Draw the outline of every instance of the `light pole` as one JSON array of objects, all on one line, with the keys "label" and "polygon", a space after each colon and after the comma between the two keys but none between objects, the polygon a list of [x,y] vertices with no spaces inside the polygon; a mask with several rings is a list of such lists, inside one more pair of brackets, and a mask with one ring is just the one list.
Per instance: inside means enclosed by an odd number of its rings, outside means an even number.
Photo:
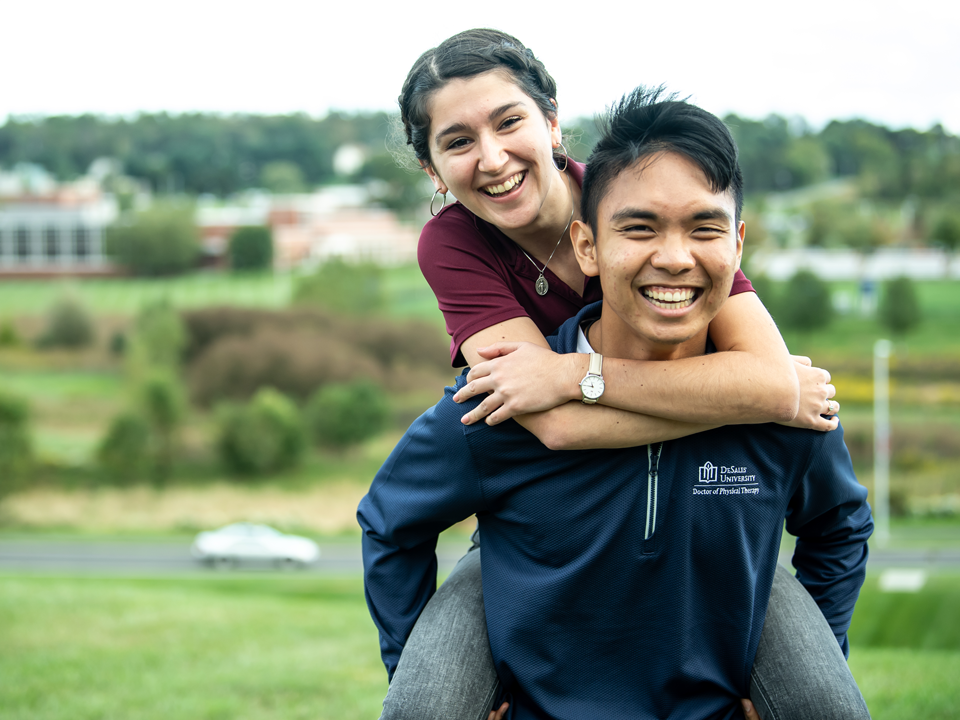
[{"label": "light pole", "polygon": [[876,523],[876,540],[881,547],[886,545],[890,539],[889,518],[889,472],[890,450],[889,391],[889,361],[892,345],[889,340],[881,339],[875,342],[874,349],[874,511]]}]

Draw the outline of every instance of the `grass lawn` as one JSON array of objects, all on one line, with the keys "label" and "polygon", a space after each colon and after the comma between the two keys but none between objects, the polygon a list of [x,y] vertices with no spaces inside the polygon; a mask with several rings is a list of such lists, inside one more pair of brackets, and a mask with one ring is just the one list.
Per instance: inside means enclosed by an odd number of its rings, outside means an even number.
[{"label": "grass lawn", "polygon": [[[214,575],[203,577],[155,579],[0,576],[0,702],[5,720],[84,720],[88,718],[160,719],[273,718],[336,720],[377,717],[387,682],[378,655],[376,634],[365,607],[360,579],[258,574]],[[874,577],[867,580],[855,620],[864,629],[852,632],[851,666],[876,720],[956,718],[960,694],[960,646],[955,609],[960,593],[960,577],[953,575],[936,576],[920,594],[879,594]],[[890,647],[868,627],[893,624],[904,627],[901,638],[934,638],[937,626],[952,628],[933,643],[925,639],[906,647]],[[931,603],[944,609],[930,614]],[[915,632],[925,626],[935,632]]]},{"label": "grass lawn", "polygon": [[351,720],[377,718],[387,680],[379,659],[377,635],[366,611],[360,581],[276,576],[237,576],[222,578],[146,580],[5,577],[0,580],[0,702],[5,720],[84,720],[88,718],[246,720],[263,718]]}]

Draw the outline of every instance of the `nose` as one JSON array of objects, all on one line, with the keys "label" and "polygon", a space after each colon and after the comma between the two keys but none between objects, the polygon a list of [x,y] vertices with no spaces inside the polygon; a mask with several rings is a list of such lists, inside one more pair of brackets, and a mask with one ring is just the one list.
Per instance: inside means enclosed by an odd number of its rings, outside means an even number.
[{"label": "nose", "polygon": [[652,266],[675,275],[691,270],[696,266],[696,261],[689,241],[675,234],[670,234],[663,238],[651,261]]},{"label": "nose", "polygon": [[502,169],[508,160],[508,156],[501,141],[496,135],[490,134],[482,134],[478,141],[478,146],[480,155],[479,159],[478,168],[480,171],[488,174],[495,175]]}]

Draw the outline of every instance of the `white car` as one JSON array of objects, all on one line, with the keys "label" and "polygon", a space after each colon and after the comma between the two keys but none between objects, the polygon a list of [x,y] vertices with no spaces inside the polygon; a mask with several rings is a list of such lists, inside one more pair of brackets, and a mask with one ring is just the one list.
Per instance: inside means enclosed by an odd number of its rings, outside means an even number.
[{"label": "white car", "polygon": [[198,560],[213,565],[235,565],[242,561],[265,561],[292,567],[302,567],[316,561],[320,555],[319,546],[313,541],[304,537],[285,534],[269,526],[244,522],[240,522],[212,531],[198,533],[191,548],[191,555]]}]

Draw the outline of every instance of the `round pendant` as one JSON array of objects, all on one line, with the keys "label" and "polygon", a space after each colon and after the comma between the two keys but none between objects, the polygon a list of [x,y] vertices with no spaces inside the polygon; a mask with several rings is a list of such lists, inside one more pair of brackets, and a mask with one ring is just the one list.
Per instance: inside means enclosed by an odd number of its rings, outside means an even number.
[{"label": "round pendant", "polygon": [[536,282],[535,287],[537,293],[541,296],[545,296],[549,290],[549,286],[548,282],[542,272]]}]

